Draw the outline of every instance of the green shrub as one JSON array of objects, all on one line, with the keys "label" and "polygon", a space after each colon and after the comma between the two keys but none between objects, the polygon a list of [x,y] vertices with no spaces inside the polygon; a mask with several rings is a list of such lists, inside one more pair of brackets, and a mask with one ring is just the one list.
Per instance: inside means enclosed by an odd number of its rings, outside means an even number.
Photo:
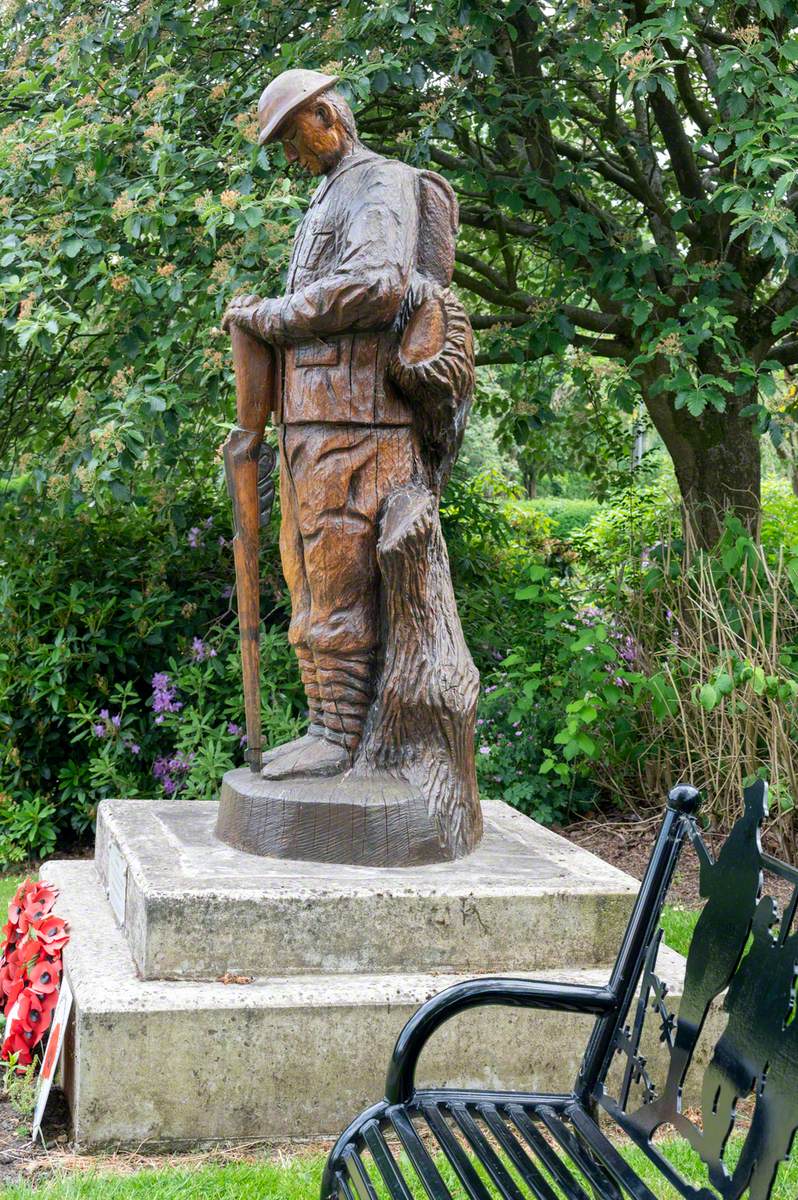
[{"label": "green shrub", "polygon": [[798,499],[786,479],[765,479],[762,485],[762,515],[761,542],[772,562],[778,559],[780,551],[793,552],[798,551]]},{"label": "green shrub", "polygon": [[616,576],[622,571],[629,584],[634,585],[639,579],[640,571],[646,569],[654,549],[663,542],[670,542],[681,537],[681,524],[678,504],[661,483],[650,483],[624,489],[609,503],[601,506],[581,529],[572,531],[572,540],[585,573],[603,579]]},{"label": "green shrub", "polygon": [[588,499],[578,499],[552,496],[523,501],[522,505],[528,512],[543,515],[549,519],[552,536],[563,540],[569,539],[574,531],[583,529],[599,511],[601,507],[597,501]]},{"label": "green shrub", "polygon": [[[105,513],[83,504],[60,515],[38,505],[29,490],[0,507],[0,793],[0,863],[50,854],[57,840],[89,834],[100,798],[113,794],[212,796],[225,769],[241,761],[242,696],[236,625],[231,605],[232,560],[228,503],[221,491],[209,490],[195,508],[175,503],[168,512],[151,506],[118,506]],[[296,667],[285,637],[286,609],[276,559],[276,530],[264,537],[264,718],[266,738],[276,741],[295,734],[301,725],[304,702]],[[173,699],[158,713],[158,692]],[[153,688],[153,680],[169,678],[162,689]]]},{"label": "green shrub", "polygon": [[[559,787],[593,785],[624,801],[659,801],[671,785],[686,778],[706,791],[708,812],[727,826],[739,813],[742,785],[759,775],[771,782],[771,813],[784,855],[794,856],[798,781],[798,548],[789,548],[773,562],[767,547],[756,545],[736,518],[727,516],[722,539],[712,551],[687,558],[679,539],[669,539],[669,524],[658,534],[649,511],[639,523],[646,536],[630,540],[631,554],[624,561],[614,520],[591,523],[590,569],[565,580],[544,567],[532,566],[531,583],[517,594],[529,604],[529,628],[538,632],[517,645],[500,669],[506,694],[513,699],[509,720],[534,721],[541,750],[539,772],[556,780]],[[617,556],[615,573],[600,572],[597,528]]]}]

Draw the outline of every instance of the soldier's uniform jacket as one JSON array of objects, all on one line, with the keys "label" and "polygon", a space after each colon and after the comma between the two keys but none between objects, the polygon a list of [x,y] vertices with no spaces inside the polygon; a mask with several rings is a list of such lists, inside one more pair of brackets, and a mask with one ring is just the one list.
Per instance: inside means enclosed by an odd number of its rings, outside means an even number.
[{"label": "soldier's uniform jacket", "polygon": [[286,296],[270,303],[273,329],[285,346],[282,412],[277,417],[286,425],[310,422],[390,426],[411,425],[411,409],[386,375],[386,366],[398,335],[391,331],[415,265],[418,230],[418,172],[405,164],[362,149],[345,158],[321,183],[296,234],[287,280]]}]

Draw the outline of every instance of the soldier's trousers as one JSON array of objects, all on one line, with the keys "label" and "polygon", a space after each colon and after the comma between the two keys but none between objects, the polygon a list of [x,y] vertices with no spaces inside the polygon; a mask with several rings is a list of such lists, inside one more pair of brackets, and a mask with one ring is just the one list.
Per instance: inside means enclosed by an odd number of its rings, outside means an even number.
[{"label": "soldier's trousers", "polygon": [[301,656],[305,648],[315,657],[328,654],[341,661],[360,661],[372,654],[378,642],[380,577],[376,557],[379,505],[393,489],[410,481],[418,464],[414,429],[410,426],[380,427],[310,423],[282,426],[280,432],[281,463],[280,476],[282,518],[280,546],[283,569],[290,590],[292,609],[289,638]]}]

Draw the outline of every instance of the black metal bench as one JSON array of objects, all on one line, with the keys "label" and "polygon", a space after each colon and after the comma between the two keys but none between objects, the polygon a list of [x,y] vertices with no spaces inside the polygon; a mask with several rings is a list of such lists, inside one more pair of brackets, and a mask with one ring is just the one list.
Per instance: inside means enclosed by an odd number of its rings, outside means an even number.
[{"label": "black metal bench", "polygon": [[[696,828],[699,792],[685,785],[674,790],[614,967],[606,988],[517,979],[485,978],[455,985],[427,1002],[406,1025],[395,1047],[388,1074],[386,1098],[351,1123],[328,1158],[321,1200],[410,1200],[423,1195],[435,1200],[529,1200],[660,1199],[624,1159],[611,1138],[614,1126],[641,1149],[680,1196],[694,1200],[768,1199],[780,1164],[789,1155],[798,1123],[798,1016],[796,1010],[798,871],[761,852],[760,829],[767,811],[767,785],[758,782],[745,791],[745,811],[714,860]],[[434,1031],[455,1014],[480,1005],[509,1005],[596,1016],[576,1084],[568,1095],[415,1089],[414,1074],[421,1050]],[[692,842],[699,860],[701,893],[706,901],[692,937],[678,1019],[668,1009],[667,988],[655,975],[662,932],[659,925],[666,894],[686,838]],[[695,1123],[682,1108],[682,1087],[713,1001],[724,992],[728,1020],[703,1077],[700,1123]],[[651,1139],[663,1124],[675,1126],[705,1161],[711,1186],[690,1185]],[[669,1053],[667,1077],[659,1087],[640,1048],[646,1018],[654,1021]],[[723,1156],[737,1119],[738,1102],[747,1099],[749,1118],[739,1159],[727,1164]],[[766,872],[780,876],[792,893],[782,915],[763,886]]]}]

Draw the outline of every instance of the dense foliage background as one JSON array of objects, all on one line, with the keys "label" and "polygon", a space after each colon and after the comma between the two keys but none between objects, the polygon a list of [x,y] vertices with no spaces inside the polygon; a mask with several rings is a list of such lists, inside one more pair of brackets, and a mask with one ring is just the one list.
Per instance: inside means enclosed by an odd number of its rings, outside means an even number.
[{"label": "dense foliage background", "polygon": [[[794,838],[798,545],[798,431],[793,366],[798,363],[796,7],[782,0],[732,5],[677,2],[423,3],[144,0],[140,3],[9,2],[0,16],[0,776],[0,859],[20,859],[89,832],[98,799],[111,794],[210,796],[242,747],[228,510],[218,453],[235,408],[221,312],[238,290],[276,294],[309,185],[254,142],[256,97],[270,76],[296,64],[340,72],[370,145],[446,173],[460,194],[462,222],[456,281],[478,331],[480,372],[478,407],[443,510],[461,613],[484,683],[478,755],[482,788],[546,820],[563,820],[599,798],[653,800],[685,774],[709,789],[718,816],[731,814],[742,778],[769,772],[785,846]],[[285,641],[286,604],[272,528],[264,542],[264,723],[274,742],[302,727],[301,689]]]}]

